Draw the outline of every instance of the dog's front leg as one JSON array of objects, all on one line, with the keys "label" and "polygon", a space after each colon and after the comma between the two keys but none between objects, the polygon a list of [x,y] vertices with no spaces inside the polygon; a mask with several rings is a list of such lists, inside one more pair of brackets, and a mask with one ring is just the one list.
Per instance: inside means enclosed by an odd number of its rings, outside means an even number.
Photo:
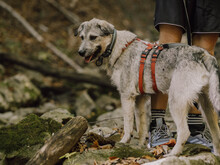
[{"label": "dog's front leg", "polygon": [[124,95],[122,93],[121,98],[122,108],[124,116],[124,135],[120,142],[124,143],[128,143],[130,141],[133,130],[134,120],[134,114],[135,102],[135,98],[130,96]]}]

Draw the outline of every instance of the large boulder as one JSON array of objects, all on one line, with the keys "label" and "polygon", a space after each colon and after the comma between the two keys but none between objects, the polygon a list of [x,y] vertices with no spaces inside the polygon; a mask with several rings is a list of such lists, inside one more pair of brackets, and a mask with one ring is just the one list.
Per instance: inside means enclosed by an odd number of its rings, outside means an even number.
[{"label": "large boulder", "polygon": [[41,118],[46,119],[52,119],[62,124],[64,124],[68,122],[68,121],[74,117],[68,110],[60,108],[58,108],[53,110],[52,110],[48,112],[47,112],[41,116]]},{"label": "large boulder", "polygon": [[14,76],[7,79],[0,83],[0,112],[4,112],[10,110],[15,110],[19,107],[32,105],[36,103],[41,97],[41,93],[31,82],[26,76],[21,74],[18,74]]},{"label": "large boulder", "polygon": [[120,106],[120,100],[114,98],[107,95],[101,95],[96,101],[96,105],[101,109],[105,110],[106,111],[110,111],[114,110]]},{"label": "large boulder", "polygon": [[42,147],[45,141],[61,128],[62,125],[54,120],[50,119],[43,119],[34,114],[30,114],[23,120],[16,125],[13,125],[8,127],[0,128],[0,152],[4,153],[5,155],[5,161],[10,164],[16,165],[25,164],[35,153],[37,151]]},{"label": "large boulder", "polygon": [[92,113],[96,107],[95,103],[88,93],[87,90],[84,90],[78,93],[78,97],[77,97],[75,105],[76,113],[77,116],[82,116],[88,119],[92,117],[93,114]]},{"label": "large boulder", "polygon": [[121,108],[119,108],[115,110],[114,111],[105,113],[99,116],[97,119],[96,125],[99,126],[113,128],[119,128],[119,129],[123,128],[123,112]]}]

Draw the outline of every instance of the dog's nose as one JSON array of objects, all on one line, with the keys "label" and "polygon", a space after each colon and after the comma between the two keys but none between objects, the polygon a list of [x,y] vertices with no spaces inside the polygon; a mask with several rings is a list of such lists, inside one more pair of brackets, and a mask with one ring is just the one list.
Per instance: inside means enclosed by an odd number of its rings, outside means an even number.
[{"label": "dog's nose", "polygon": [[87,51],[81,50],[78,51],[78,52],[80,56],[84,57],[86,52]]}]

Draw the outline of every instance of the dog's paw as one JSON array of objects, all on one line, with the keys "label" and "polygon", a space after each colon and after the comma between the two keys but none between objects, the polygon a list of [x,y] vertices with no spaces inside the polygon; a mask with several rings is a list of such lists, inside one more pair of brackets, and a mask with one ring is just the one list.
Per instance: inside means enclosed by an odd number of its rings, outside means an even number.
[{"label": "dog's paw", "polygon": [[179,155],[183,152],[175,150],[174,151],[173,149],[170,153],[163,156],[164,157],[177,156],[181,156]]},{"label": "dog's paw", "polygon": [[214,155],[220,157],[220,153],[216,152],[214,152]]}]

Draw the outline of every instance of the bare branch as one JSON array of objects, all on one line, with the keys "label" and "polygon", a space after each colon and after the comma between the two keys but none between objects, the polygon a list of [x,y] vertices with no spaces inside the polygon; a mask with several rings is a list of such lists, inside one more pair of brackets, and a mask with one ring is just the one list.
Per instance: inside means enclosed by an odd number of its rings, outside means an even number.
[{"label": "bare branch", "polygon": [[80,20],[80,18],[78,16],[71,12],[66,9],[58,3],[56,1],[52,0],[46,0],[48,3],[54,7],[65,16],[68,20],[74,24],[79,24]]},{"label": "bare branch", "polygon": [[4,2],[5,1],[0,0],[0,6],[5,9],[14,17],[23,25],[26,29],[35,39],[41,43],[42,43],[53,52],[53,53],[64,61],[77,71],[81,73],[84,70],[70,58],[65,54],[63,53],[58,49],[53,44],[49,42],[45,42],[44,38],[26,21],[23,17],[10,6]]}]

